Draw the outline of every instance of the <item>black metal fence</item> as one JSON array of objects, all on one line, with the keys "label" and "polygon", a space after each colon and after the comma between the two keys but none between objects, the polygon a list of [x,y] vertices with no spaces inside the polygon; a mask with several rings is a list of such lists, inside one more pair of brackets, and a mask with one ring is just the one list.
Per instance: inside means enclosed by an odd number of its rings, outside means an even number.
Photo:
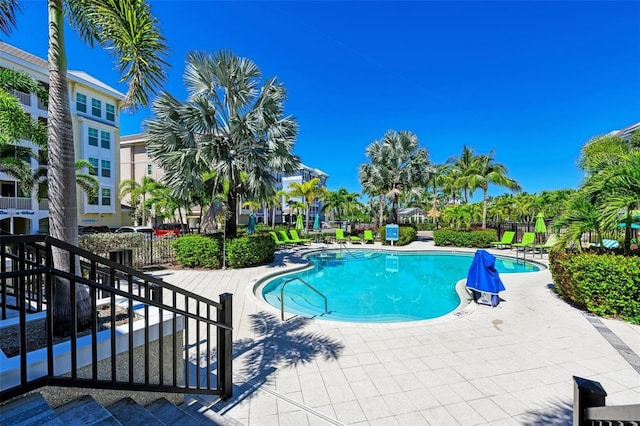
[{"label": "black metal fence", "polygon": [[607,426],[611,425],[624,426],[636,426],[640,425],[640,404],[617,406],[606,406],[605,402],[607,394],[599,382],[594,381],[574,376],[573,426]]},{"label": "black metal fence", "polygon": [[[19,359],[19,373],[0,381],[0,402],[46,385],[87,388],[162,392],[215,394],[226,400],[232,393],[232,294],[221,294],[218,303],[164,282],[159,279],[47,236],[0,236],[1,261],[0,274],[0,305],[3,321],[13,312],[19,337],[16,346],[17,354],[8,361]],[[40,351],[45,351],[46,367],[33,363],[28,338],[36,330],[31,313],[43,312],[46,344]],[[61,308],[69,315],[68,338],[59,345],[54,331],[58,324],[53,314]],[[70,259],[70,272],[57,269],[53,262],[54,249]],[[67,288],[68,304],[53,303]],[[83,313],[82,306],[86,307],[88,322],[82,326]]]},{"label": "black metal fence", "polygon": [[172,243],[176,238],[171,236],[158,237],[141,233],[128,233],[124,234],[93,234],[79,237],[79,243],[80,247],[100,256],[109,258],[112,251],[124,249],[131,250],[131,262],[128,266],[136,268],[147,268],[167,266],[175,263],[175,256]]}]

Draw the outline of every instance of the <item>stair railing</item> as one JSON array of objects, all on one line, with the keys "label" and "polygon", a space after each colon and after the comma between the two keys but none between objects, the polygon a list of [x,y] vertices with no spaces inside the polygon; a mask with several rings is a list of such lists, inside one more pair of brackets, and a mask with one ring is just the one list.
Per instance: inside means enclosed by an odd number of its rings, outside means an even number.
[{"label": "stair railing", "polygon": [[[46,385],[84,388],[220,395],[223,400],[232,397],[232,295],[226,293],[216,302],[167,283],[159,278],[151,276],[47,236],[0,236],[0,288],[2,315],[4,320],[9,309],[18,310],[19,355],[8,361],[19,359],[19,377],[14,380],[0,379],[0,402]],[[47,345],[42,350],[47,361],[45,368],[33,366],[35,354],[27,349],[29,315],[34,312],[45,312]],[[54,309],[58,306],[54,301],[55,291],[68,285],[69,340],[61,345],[69,347],[68,354],[61,356],[60,345],[54,344]],[[90,325],[84,331],[80,324],[77,294],[88,294]],[[70,272],[54,268],[52,252],[56,248],[70,258]],[[107,316],[111,324],[110,329],[99,331],[98,307],[102,302],[108,305]],[[115,326],[119,307],[128,319],[126,324]],[[85,265],[76,273],[78,264]],[[103,278],[99,279],[99,271],[103,271]]]}]

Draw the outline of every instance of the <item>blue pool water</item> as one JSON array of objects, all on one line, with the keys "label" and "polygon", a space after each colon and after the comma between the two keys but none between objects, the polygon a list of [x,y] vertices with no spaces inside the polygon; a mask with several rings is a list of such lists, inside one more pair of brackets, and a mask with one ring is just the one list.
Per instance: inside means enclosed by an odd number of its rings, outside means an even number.
[{"label": "blue pool water", "polygon": [[[466,277],[473,258],[473,253],[443,253],[437,252],[407,253],[355,250],[318,252],[308,256],[307,260],[314,266],[310,269],[280,276],[272,279],[262,286],[262,296],[270,304],[279,309],[281,305],[281,286],[287,281],[284,294],[285,311],[292,314],[329,320],[356,322],[402,322],[436,318],[452,311],[461,303],[455,288],[457,281]],[[496,258],[496,268],[500,274],[538,271],[535,264],[518,262],[508,258]],[[303,280],[327,298],[328,313],[324,312],[324,299],[301,281]]]}]

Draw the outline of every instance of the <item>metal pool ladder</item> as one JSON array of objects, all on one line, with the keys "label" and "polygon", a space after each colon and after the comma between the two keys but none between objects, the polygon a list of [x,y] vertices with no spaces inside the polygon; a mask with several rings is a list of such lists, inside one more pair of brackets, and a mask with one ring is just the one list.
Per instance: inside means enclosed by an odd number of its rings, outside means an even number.
[{"label": "metal pool ladder", "polygon": [[295,277],[285,281],[282,285],[281,290],[281,295],[280,299],[281,303],[281,321],[284,321],[284,292],[285,286],[289,283],[293,281],[299,280],[301,282],[310,289],[319,295],[324,299],[325,308],[324,309],[324,314],[328,313],[328,307],[327,298],[320,292],[304,280],[298,277]]}]

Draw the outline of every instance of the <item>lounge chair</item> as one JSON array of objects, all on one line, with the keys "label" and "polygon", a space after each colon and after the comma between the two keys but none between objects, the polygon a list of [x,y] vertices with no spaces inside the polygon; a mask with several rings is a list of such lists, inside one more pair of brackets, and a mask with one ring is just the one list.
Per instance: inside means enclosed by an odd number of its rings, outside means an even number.
[{"label": "lounge chair", "polygon": [[276,247],[285,246],[288,244],[286,242],[279,239],[277,235],[274,231],[269,231],[269,233],[273,238],[276,244]]},{"label": "lounge chair", "polygon": [[286,231],[281,230],[279,233],[283,241],[287,244],[291,245],[296,244],[296,242],[292,240],[289,236]]},{"label": "lounge chair", "polygon": [[336,242],[339,243],[345,243],[347,240],[344,235],[344,230],[340,228],[336,228]]},{"label": "lounge chair", "polygon": [[515,235],[515,231],[505,231],[502,236],[502,240],[495,242],[490,242],[491,246],[494,246],[504,248],[507,246],[511,247]]},{"label": "lounge chair", "polygon": [[533,249],[533,245],[535,241],[535,233],[531,232],[525,232],[522,237],[522,239],[520,243],[515,243],[511,244],[512,248],[515,248],[517,251],[521,246],[525,252],[528,247]]},{"label": "lounge chair", "polygon": [[540,254],[540,257],[542,257],[544,250],[548,250],[557,245],[558,241],[558,236],[555,234],[551,234],[545,243],[541,244],[533,245],[534,249],[539,250]]},{"label": "lounge chair", "polygon": [[[605,248],[610,249],[619,248],[620,246],[618,241],[617,240],[607,239],[603,239],[602,242],[602,246]],[[595,247],[600,247],[600,244],[595,244]]]},{"label": "lounge chair", "polygon": [[349,236],[351,243],[358,243],[358,244],[362,242],[362,239],[360,237],[351,235],[353,236]]},{"label": "lounge chair", "polygon": [[295,243],[300,244],[311,243],[312,239],[308,238],[300,238],[298,234],[297,230],[293,229],[289,231],[289,232],[291,236],[291,240]]},{"label": "lounge chair", "polygon": [[366,243],[370,243],[368,242],[374,243],[375,239],[374,241],[373,231],[371,230],[364,230],[363,239],[363,241]]}]

